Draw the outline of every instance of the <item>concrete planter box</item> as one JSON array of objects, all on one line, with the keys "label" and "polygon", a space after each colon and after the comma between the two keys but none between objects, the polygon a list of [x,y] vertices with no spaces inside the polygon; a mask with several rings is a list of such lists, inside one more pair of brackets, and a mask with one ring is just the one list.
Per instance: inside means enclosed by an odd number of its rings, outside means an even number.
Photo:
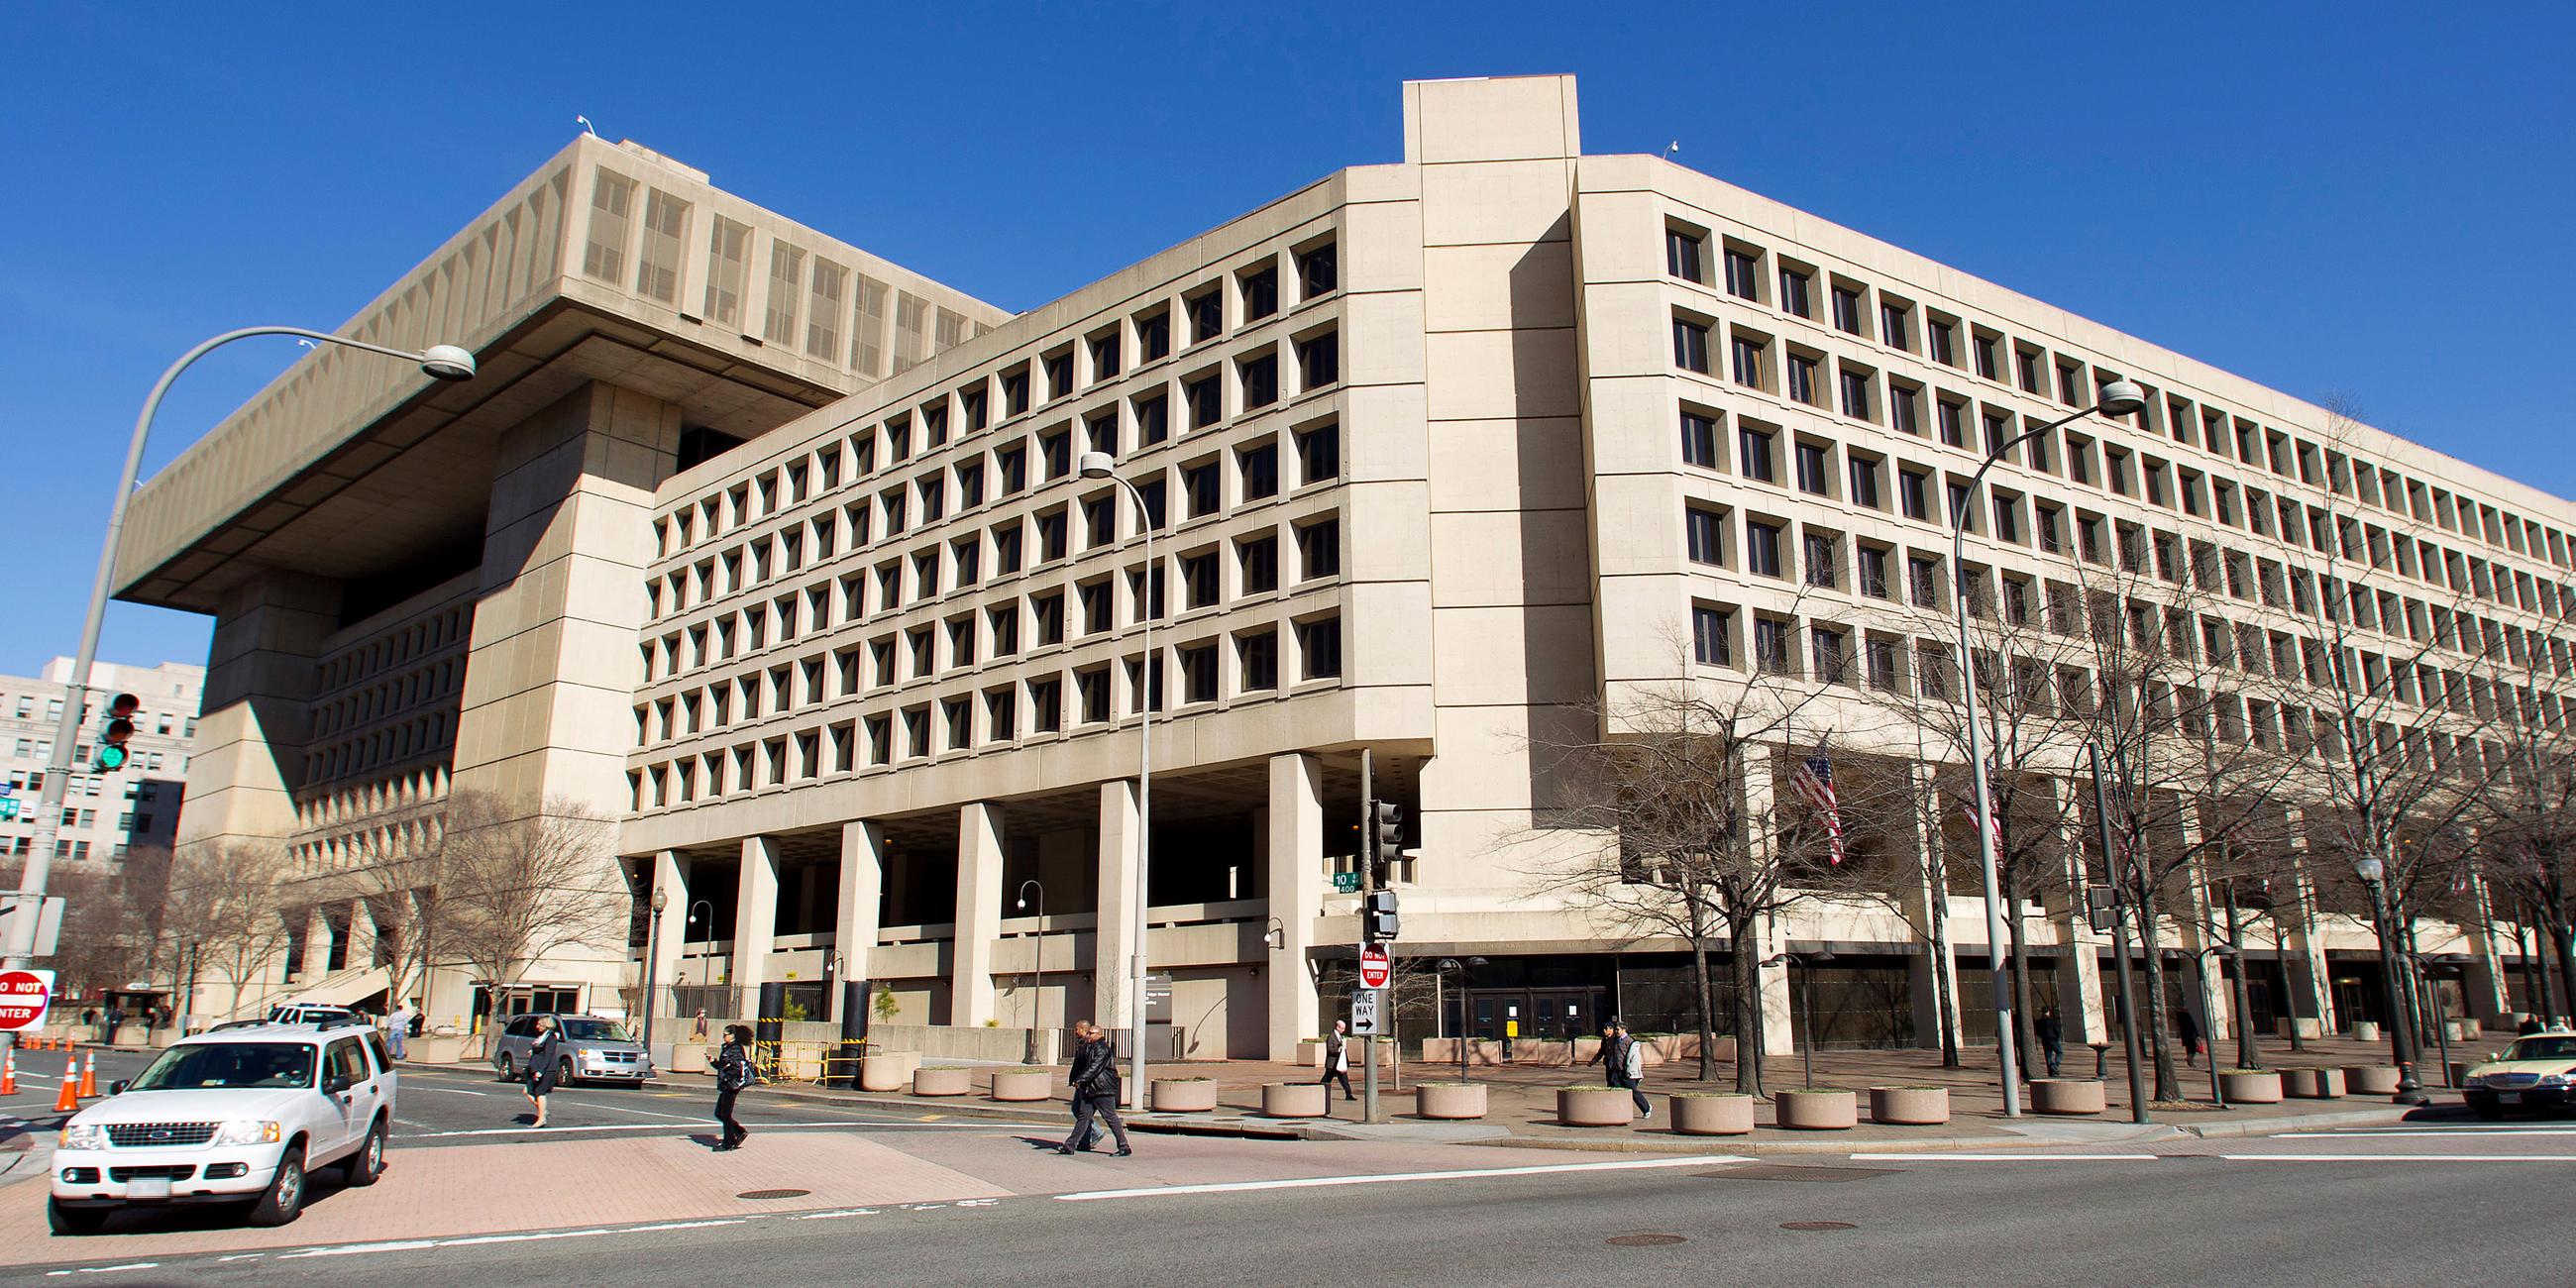
[{"label": "concrete planter box", "polygon": [[2284,1093],[2282,1074],[2276,1071],[2246,1071],[2223,1071],[2219,1074],[2220,1090],[2229,1104],[2271,1104],[2281,1102]]},{"label": "concrete planter box", "polygon": [[991,1087],[991,1098],[998,1102],[1026,1103],[1050,1100],[1055,1082],[1054,1072],[1044,1069],[1012,1069],[995,1072]]},{"label": "concrete planter box", "polygon": [[886,1092],[901,1090],[911,1076],[914,1058],[910,1053],[869,1055],[863,1058],[861,1074],[861,1089],[865,1091]]},{"label": "concrete planter box", "polygon": [[2345,1093],[2345,1082],[2343,1070],[2339,1068],[2322,1069],[2296,1069],[2283,1071],[2283,1085],[2285,1094],[2292,1098],[2315,1099],[2328,1099],[2341,1098]]},{"label": "concrete planter box", "polygon": [[469,1058],[465,1053],[466,1039],[453,1035],[425,1035],[409,1040],[406,1045],[406,1063],[437,1064],[455,1064]]},{"label": "concrete planter box", "polygon": [[[1299,1062],[1318,1071],[1322,1070],[1326,1044],[1319,1039],[1302,1039],[1299,1045]],[[1355,1074],[1364,1071],[1366,1060],[1361,1038],[1350,1038],[1346,1044],[1345,1059],[1350,1071]],[[1394,1068],[1398,1062],[1397,1044],[1391,1040],[1378,1043],[1380,1065],[1384,1068]],[[1449,1043],[1447,1039],[1425,1039],[1424,1062],[1439,1063],[1434,1053],[1442,1048],[1434,1044]],[[1454,1065],[1456,1057],[1454,1042],[1446,1046],[1446,1062]]]},{"label": "concrete planter box", "polygon": [[1872,1087],[1870,1091],[1871,1119],[1874,1123],[1892,1125],[1940,1125],[1950,1121],[1948,1089],[1940,1087]]},{"label": "concrete planter box", "polygon": [[1775,1101],[1775,1123],[1782,1128],[1802,1130],[1833,1130],[1850,1129],[1858,1124],[1858,1095],[1855,1091],[1816,1089],[1778,1092]]},{"label": "concrete planter box", "polygon": [[1329,1102],[1325,1087],[1318,1083],[1268,1083],[1262,1089],[1262,1114],[1275,1118],[1311,1118],[1327,1116]]},{"label": "concrete planter box", "polygon": [[669,1072],[691,1074],[708,1072],[712,1067],[714,1048],[702,1041],[690,1040],[675,1044],[671,1053]]},{"label": "concrete planter box", "polygon": [[2107,1110],[2107,1093],[2102,1081],[2087,1079],[2042,1079],[2031,1082],[2032,1108],[2039,1114],[2065,1116],[2099,1115]]},{"label": "concrete planter box", "polygon": [[1673,1132],[1684,1135],[1747,1135],[1754,1130],[1754,1098],[1748,1095],[1729,1093],[1725,1094],[1677,1094],[1670,1097],[1669,1104]]},{"label": "concrete planter box", "polygon": [[1471,1120],[1484,1118],[1488,1108],[1487,1089],[1483,1084],[1467,1083],[1417,1083],[1417,1115],[1422,1118],[1440,1120]]},{"label": "concrete planter box", "polygon": [[1563,1125],[1593,1127],[1627,1126],[1634,1116],[1634,1101],[1629,1089],[1605,1087],[1567,1087],[1558,1089],[1556,1096],[1559,1122]]},{"label": "concrete planter box", "polygon": [[1151,1081],[1151,1106],[1157,1112],[1205,1112],[1217,1108],[1218,1085],[1213,1079],[1195,1078],[1156,1078]]},{"label": "concrete planter box", "polygon": [[2380,1024],[2374,1021],[2354,1021],[2351,1030],[2352,1039],[2364,1042],[2375,1042],[2383,1040]]},{"label": "concrete planter box", "polygon": [[2400,1072],[2395,1066],[2365,1065],[2346,1067],[2343,1071],[2349,1092],[2358,1095],[2391,1096],[2400,1088]]},{"label": "concrete planter box", "polygon": [[926,1097],[943,1097],[968,1095],[972,1089],[972,1070],[964,1067],[926,1067],[915,1071],[912,1080],[912,1095]]}]

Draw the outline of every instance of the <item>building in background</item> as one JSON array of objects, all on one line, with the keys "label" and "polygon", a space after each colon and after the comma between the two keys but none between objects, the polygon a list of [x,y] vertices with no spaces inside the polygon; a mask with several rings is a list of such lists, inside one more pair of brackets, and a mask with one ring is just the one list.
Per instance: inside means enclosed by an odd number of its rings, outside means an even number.
[{"label": "building in background", "polygon": [[[205,675],[202,665],[171,662],[150,668],[103,662],[95,663],[56,845],[56,860],[83,870],[114,870],[135,847],[170,848],[177,833]],[[40,677],[0,676],[0,783],[18,804],[14,819],[0,807],[0,863],[18,863],[30,855],[37,807],[74,666],[72,658],[56,657],[46,664]],[[94,771],[95,747],[104,708],[118,693],[132,693],[140,702],[126,768],[105,775]]]},{"label": "building in background", "polygon": [[[869,979],[910,1023],[1047,1027],[1116,1013],[1129,954],[1149,955],[1160,1050],[1288,1059],[1347,983],[1362,749],[1379,793],[1409,810],[1402,954],[1484,956],[1464,1020],[1483,1034],[1562,1037],[1616,1008],[1648,1028],[1688,1022],[1684,943],[1622,923],[1545,872],[1568,841],[1554,746],[1600,736],[1623,695],[1765,682],[1803,695],[1843,747],[1930,773],[1891,712],[1938,702],[1952,507],[1966,506],[1980,614],[2075,639],[2128,618],[2083,594],[2116,569],[2140,612],[2250,691],[2227,736],[2314,748],[2281,688],[2315,680],[2320,585],[2383,663],[2470,615],[2537,667],[2517,691],[2558,724],[2576,506],[1656,157],[1583,155],[1571,77],[1407,84],[1402,162],[1346,168],[1030,312],[1012,316],[747,204],[644,148],[579,139],[345,328],[378,343],[473,347],[482,374],[450,386],[369,356],[318,351],[197,444],[137,496],[118,595],[217,616],[185,842],[270,844],[292,855],[285,981],[315,1001],[369,1001],[389,988],[381,901],[349,893],[421,808],[469,791],[534,817],[560,806],[611,819],[626,929],[502,973],[441,957],[426,1010],[440,1022],[507,1005],[629,1009],[649,969],[657,1012],[747,1015],[763,981],[828,1017],[842,980]],[[1900,1044],[1975,1025],[1987,992],[1925,946],[1931,919],[1960,956],[1985,954],[1979,903],[1935,874],[1972,830],[1932,795],[1903,837],[1854,838],[1888,876],[1883,909],[1809,905],[1764,930],[1763,954],[1828,947],[1837,1037]],[[2330,1028],[2375,1005],[2379,966],[2346,880],[2277,889],[2257,1017]],[[2064,883],[2030,909],[2031,947],[2080,1037],[2105,1032],[2105,945]],[[2504,912],[2464,886],[2424,946],[2457,956],[2456,1001],[2479,1015],[2508,1010]],[[2082,407],[2115,378],[2149,387],[2138,415],[2069,424],[1971,486],[1987,446]],[[1132,944],[1128,882],[1142,831],[1136,728],[1155,707],[1149,944]],[[2196,953],[2215,933],[2197,895],[2162,943]],[[1790,993],[1775,963],[1763,1042],[1790,1041]],[[2231,999],[2205,983],[2176,998],[2227,1030]],[[1097,451],[1142,498],[1080,471]],[[2328,546],[2352,561],[2321,584],[2310,571]],[[2466,678],[2465,652],[2423,664]],[[2080,886],[2081,844],[2056,856]]]}]

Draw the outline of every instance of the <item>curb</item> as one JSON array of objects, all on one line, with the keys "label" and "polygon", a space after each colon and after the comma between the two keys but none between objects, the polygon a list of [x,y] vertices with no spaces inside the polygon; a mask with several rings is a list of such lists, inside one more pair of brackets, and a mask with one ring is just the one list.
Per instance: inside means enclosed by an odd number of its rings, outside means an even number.
[{"label": "curb", "polygon": [[2384,1108],[2287,1116],[2237,1122],[2186,1126],[2179,1130],[2204,1139],[2243,1138],[2272,1134],[2276,1132],[2338,1127],[2383,1125],[2415,1121],[2441,1122],[2469,1117],[2464,1109],[2442,1106],[2412,1107],[2391,1105]]}]

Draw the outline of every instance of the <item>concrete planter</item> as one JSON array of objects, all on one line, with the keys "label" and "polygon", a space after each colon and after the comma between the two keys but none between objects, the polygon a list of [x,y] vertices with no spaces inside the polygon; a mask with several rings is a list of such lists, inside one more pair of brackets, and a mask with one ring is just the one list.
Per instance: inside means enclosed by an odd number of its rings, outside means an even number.
[{"label": "concrete planter", "polygon": [[1050,1069],[1011,1069],[995,1072],[991,1087],[991,1098],[998,1102],[1024,1103],[1045,1101],[1051,1098],[1056,1076]]},{"label": "concrete planter", "polygon": [[177,1043],[182,1035],[174,1029],[164,1028],[156,1032],[152,1040],[153,1049],[166,1049]]},{"label": "concrete planter", "polygon": [[673,1073],[692,1074],[708,1072],[712,1067],[714,1048],[705,1042],[693,1040],[676,1043],[672,1049],[669,1071]]},{"label": "concrete planter", "polygon": [[1870,1091],[1871,1119],[1874,1123],[1892,1125],[1940,1125],[1950,1121],[1948,1089],[1940,1087],[1872,1087]]},{"label": "concrete planter", "polygon": [[439,1036],[426,1035],[408,1041],[406,1045],[407,1063],[434,1064],[458,1064],[468,1057],[464,1054],[465,1039],[454,1035]]},{"label": "concrete planter", "polygon": [[2283,1071],[2283,1085],[2285,1094],[2292,1098],[2315,1099],[2328,1099],[2341,1098],[2345,1093],[2345,1082],[2343,1070],[2339,1068],[2323,1069],[2295,1069]]},{"label": "concrete planter", "polygon": [[1747,1135],[1754,1130],[1754,1098],[1748,1095],[1728,1093],[1724,1094],[1677,1094],[1670,1097],[1669,1104],[1673,1132],[1684,1135]]},{"label": "concrete planter", "polygon": [[2377,1042],[2383,1040],[2380,1024],[2374,1021],[2355,1021],[2352,1026],[2351,1035],[2355,1040],[2365,1042]]},{"label": "concrete planter", "polygon": [[1416,1085],[1417,1103],[1416,1111],[1419,1117],[1438,1120],[1471,1120],[1484,1118],[1488,1108],[1487,1089],[1483,1084],[1467,1083],[1426,1083]]},{"label": "concrete planter", "polygon": [[906,1054],[869,1055],[863,1058],[861,1074],[861,1089],[865,1091],[885,1092],[901,1090],[912,1074],[911,1056]]},{"label": "concrete planter", "polygon": [[2400,1072],[2395,1066],[2366,1065],[2345,1067],[2343,1071],[2348,1092],[2358,1095],[2391,1096],[2400,1089]]},{"label": "concrete planter", "polygon": [[2229,1104],[2271,1104],[2281,1102],[2284,1093],[2282,1074],[2277,1071],[2222,1071],[2219,1075],[2220,1089]]},{"label": "concrete planter", "polygon": [[1216,1109],[1218,1085],[1214,1080],[1201,1078],[1159,1078],[1151,1080],[1152,1108],[1159,1112],[1206,1112]]},{"label": "concrete planter", "polygon": [[1782,1128],[1802,1130],[1840,1130],[1855,1127],[1858,1120],[1858,1095],[1855,1091],[1816,1089],[1778,1092],[1775,1101],[1775,1122]]},{"label": "concrete planter", "polygon": [[968,1095],[972,1088],[972,1070],[963,1066],[923,1067],[914,1073],[912,1080],[912,1095],[925,1097],[943,1097]]},{"label": "concrete planter", "polygon": [[1262,1114],[1275,1118],[1311,1118],[1327,1116],[1329,1102],[1325,1087],[1319,1083],[1268,1083],[1262,1089]]},{"label": "concrete planter", "polygon": [[1593,1127],[1626,1126],[1632,1121],[1635,1103],[1629,1089],[1605,1087],[1564,1087],[1557,1091],[1558,1119],[1562,1125]]},{"label": "concrete planter", "polygon": [[2031,1082],[2032,1108],[2039,1114],[2065,1116],[2099,1115],[2107,1110],[2107,1093],[2102,1081],[2087,1079],[2042,1079]]}]

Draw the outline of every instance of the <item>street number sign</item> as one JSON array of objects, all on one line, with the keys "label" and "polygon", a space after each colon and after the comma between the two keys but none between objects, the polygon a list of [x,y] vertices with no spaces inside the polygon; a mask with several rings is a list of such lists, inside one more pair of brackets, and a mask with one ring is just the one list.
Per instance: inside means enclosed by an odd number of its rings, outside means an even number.
[{"label": "street number sign", "polygon": [[1351,1030],[1353,1035],[1371,1037],[1381,1035],[1380,991],[1375,988],[1364,988],[1351,995]]},{"label": "street number sign", "polygon": [[54,982],[54,972],[50,970],[13,970],[0,973],[0,1031],[12,1032],[41,1027],[49,1005]]},{"label": "street number sign", "polygon": [[1382,946],[1364,946],[1361,951],[1360,962],[1360,981],[1363,988],[1372,990],[1386,988],[1390,982],[1391,965],[1388,953]]},{"label": "street number sign", "polygon": [[1333,873],[1334,892],[1346,894],[1359,892],[1360,876],[1357,872]]}]

